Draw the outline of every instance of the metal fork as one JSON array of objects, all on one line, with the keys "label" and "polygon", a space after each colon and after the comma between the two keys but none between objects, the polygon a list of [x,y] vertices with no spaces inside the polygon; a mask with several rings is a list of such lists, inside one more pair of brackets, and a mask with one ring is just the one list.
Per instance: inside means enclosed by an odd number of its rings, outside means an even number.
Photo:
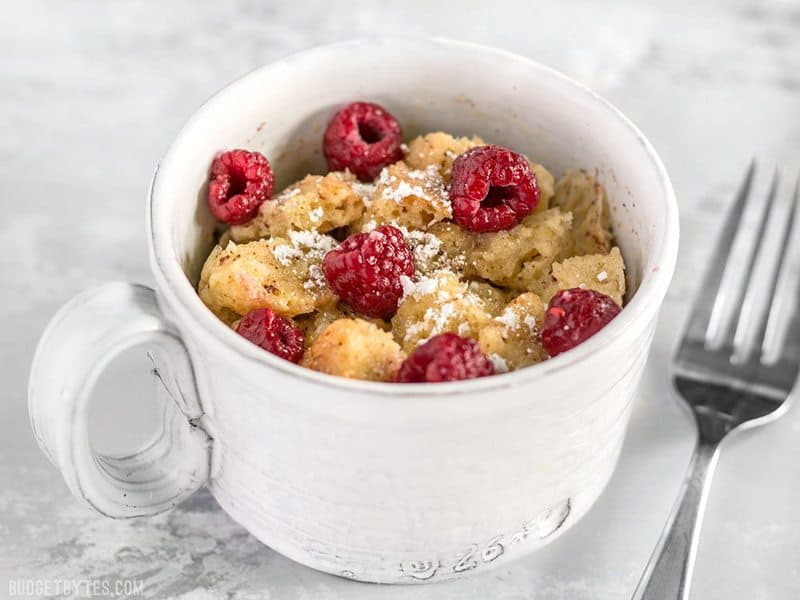
[{"label": "metal fork", "polygon": [[[721,441],[732,431],[763,424],[780,417],[788,406],[787,400],[796,380],[800,363],[800,292],[796,297],[785,338],[776,361],[766,362],[764,355],[769,319],[775,308],[772,303],[786,259],[798,202],[800,182],[793,187],[787,218],[775,227],[767,227],[772,213],[779,187],[777,170],[765,197],[755,193],[753,184],[756,168],[755,161],[750,167],[727,218],[700,293],[674,360],[673,379],[680,396],[693,416],[699,432],[696,448],[676,504],[635,592],[633,600],[687,600],[701,524]],[[742,267],[745,271],[739,282],[731,284],[725,270],[747,206],[759,200],[764,203],[756,230],[756,239]],[[779,235],[778,251],[772,262],[766,289],[751,285],[761,242],[770,235]],[[749,345],[742,332],[753,329]],[[734,314],[722,315],[726,307]],[[757,298],[756,290],[762,290],[761,299]]]}]

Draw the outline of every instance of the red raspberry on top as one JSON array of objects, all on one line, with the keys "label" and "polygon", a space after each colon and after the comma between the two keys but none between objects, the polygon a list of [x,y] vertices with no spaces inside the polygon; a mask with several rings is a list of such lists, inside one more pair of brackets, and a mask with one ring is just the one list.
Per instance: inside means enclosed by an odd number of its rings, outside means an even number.
[{"label": "red raspberry on top", "polygon": [[340,245],[327,253],[322,262],[322,268],[329,285],[340,298],[356,311],[366,316],[383,318],[393,316],[403,292],[400,280],[401,275],[413,276],[415,271],[413,255],[401,231],[391,225],[384,225],[371,232],[351,235]]},{"label": "red raspberry on top", "polygon": [[348,105],[335,114],[328,125],[323,138],[323,151],[328,163],[329,170],[335,171],[348,169],[362,181],[367,182],[372,181],[378,175],[382,168],[403,158],[401,147],[402,133],[398,121],[389,113],[378,105],[365,102],[356,102]]},{"label": "red raspberry on top", "polygon": [[508,149],[493,145],[474,147],[459,155],[453,164],[449,196],[452,204],[454,220],[464,228],[474,232],[488,232],[510,229],[535,209],[539,199],[538,182],[525,157]]},{"label": "red raspberry on top", "polygon": [[553,357],[578,345],[596,333],[611,321],[622,310],[613,300],[605,294],[589,289],[573,288],[559,291],[549,302],[540,331],[541,342],[549,355]]},{"label": "red raspberry on top", "polygon": [[274,178],[271,167],[267,159],[259,153],[240,149],[219,153],[212,163],[207,197],[210,210],[216,219],[227,224],[236,225],[249,221],[256,215],[261,204],[270,197],[273,190]]},{"label": "red raspberry on top", "polygon": [[492,363],[480,349],[474,340],[461,337],[454,333],[443,333],[432,338],[415,349],[413,353],[403,362],[394,381],[405,383],[440,382],[461,380],[493,375],[495,371]]},{"label": "red raspberry on top", "polygon": [[290,362],[297,363],[302,359],[304,352],[305,337],[302,331],[292,326],[289,321],[267,308],[252,310],[241,319],[236,327],[236,332],[253,343],[265,350]]}]

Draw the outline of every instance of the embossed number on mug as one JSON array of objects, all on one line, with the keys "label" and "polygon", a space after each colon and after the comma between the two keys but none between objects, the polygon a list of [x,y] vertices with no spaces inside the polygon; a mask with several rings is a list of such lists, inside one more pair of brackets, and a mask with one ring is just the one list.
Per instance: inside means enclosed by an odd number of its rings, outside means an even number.
[{"label": "embossed number on mug", "polygon": [[481,554],[481,558],[488,563],[493,561],[504,553],[505,548],[501,542],[504,536],[501,534],[490,540],[487,545],[483,550]]},{"label": "embossed number on mug", "polygon": [[[512,533],[498,535],[492,538],[482,547],[477,544],[471,544],[460,556],[450,569],[454,573],[461,573],[477,568],[479,564],[478,558],[487,564],[492,562],[504,554],[507,548],[526,541],[529,536],[534,538],[541,539],[548,537],[561,528],[569,515],[571,510],[571,502],[569,498],[559,504],[544,511],[535,518],[524,523],[519,530]],[[400,570],[403,575],[419,580],[428,580],[435,576],[440,566],[439,561],[429,561],[421,560],[401,563]]]},{"label": "embossed number on mug", "polygon": [[477,561],[471,559],[472,557],[478,549],[478,545],[472,544],[465,553],[452,568],[454,572],[458,573],[474,569],[477,565]]},{"label": "embossed number on mug", "polygon": [[409,561],[400,564],[400,571],[406,576],[419,580],[427,580],[433,577],[436,573],[439,567],[438,561],[428,561],[421,560],[417,561]]},{"label": "embossed number on mug", "polygon": [[[502,542],[504,536],[502,534],[492,538],[480,552],[480,558],[486,563],[492,562],[504,553],[505,548]],[[479,546],[474,544],[469,547],[465,553],[452,567],[453,572],[459,573],[473,569],[478,566],[477,560],[473,559],[478,550]]]}]

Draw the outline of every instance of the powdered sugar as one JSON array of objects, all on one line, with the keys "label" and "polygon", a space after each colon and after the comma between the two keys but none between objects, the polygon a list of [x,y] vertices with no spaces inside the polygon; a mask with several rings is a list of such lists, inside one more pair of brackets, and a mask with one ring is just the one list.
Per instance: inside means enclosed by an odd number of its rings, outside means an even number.
[{"label": "powdered sugar", "polygon": [[356,181],[351,183],[350,184],[352,190],[361,197],[365,204],[369,204],[373,196],[376,187],[374,183],[364,183]]},{"label": "powdered sugar", "polygon": [[296,261],[303,259],[308,262],[308,279],[303,283],[303,287],[308,290],[324,288],[326,284],[325,276],[320,266],[322,260],[327,252],[337,246],[338,242],[330,236],[321,234],[315,230],[289,232],[289,244],[283,244],[274,248],[273,254],[280,264],[289,267]]},{"label": "powdered sugar", "polygon": [[302,192],[301,188],[297,186],[293,186],[285,189],[270,202],[284,202],[298,195]]},{"label": "powdered sugar", "polygon": [[400,280],[403,291],[403,298],[410,296],[422,296],[434,293],[438,286],[438,281],[434,278],[422,276],[418,278],[416,282],[404,275],[400,275]]},{"label": "powdered sugar", "polygon": [[506,360],[498,354],[494,353],[488,355],[488,358],[492,363],[497,373],[505,373],[510,370]]},{"label": "powdered sugar", "polygon": [[397,226],[403,233],[412,250],[415,261],[418,267],[426,268],[431,266],[431,262],[439,256],[442,250],[442,242],[438,237],[431,233],[419,230],[414,230],[410,231],[405,227],[401,226]]},{"label": "powdered sugar", "polygon": [[432,327],[428,337],[420,341],[422,344],[430,338],[443,332],[453,319],[457,318],[458,314],[456,310],[455,302],[449,302],[437,308],[433,307],[427,309],[424,315],[424,322],[431,323]]},{"label": "powdered sugar", "polygon": [[407,341],[411,339],[420,333],[423,329],[424,323],[420,321],[412,324],[407,327],[404,339]]},{"label": "powdered sugar", "polygon": [[393,175],[390,175],[388,168],[384,167],[381,171],[375,183],[377,185],[387,186],[397,181],[397,177]]},{"label": "powdered sugar", "polygon": [[289,239],[294,247],[304,249],[309,256],[313,258],[319,257],[320,259],[329,251],[339,244],[333,237],[322,234],[315,230],[306,230],[304,231],[295,231],[289,232]]},{"label": "powdered sugar", "polygon": [[[423,230],[410,230],[402,225],[394,223],[391,224],[402,232],[413,253],[416,267],[423,272],[436,273],[444,271],[449,272],[454,272],[462,269],[465,263],[465,256],[461,254],[451,257],[446,252],[442,240],[434,234]],[[364,233],[371,231],[377,227],[377,223],[373,220],[364,224],[361,229]]]},{"label": "powdered sugar", "polygon": [[403,202],[406,198],[415,197],[431,205],[449,216],[452,212],[448,196],[448,190],[436,167],[432,165],[423,170],[410,170],[403,173],[401,177],[390,173],[388,168],[384,168],[379,175],[376,183],[380,190],[380,197],[385,200],[397,202]]},{"label": "powdered sugar", "polygon": [[318,207],[309,211],[309,217],[312,222],[317,223],[321,220],[324,214],[324,211],[322,207]]},{"label": "powdered sugar", "polygon": [[310,290],[315,289],[319,289],[325,287],[327,284],[322,268],[316,264],[309,265],[308,279],[303,284],[304,289]]},{"label": "powdered sugar", "polygon": [[410,324],[405,331],[404,338],[406,342],[410,341],[425,333],[425,337],[415,340],[420,344],[441,333],[448,331],[457,331],[459,335],[466,336],[472,333],[470,323],[463,321],[465,309],[481,303],[481,299],[474,294],[465,290],[462,285],[453,290],[451,280],[447,275],[454,277],[452,272],[440,272],[434,277],[419,277],[417,281],[413,281],[409,278],[401,278],[405,298],[410,296],[416,299],[420,299],[425,296],[435,296],[435,304],[426,309],[419,320]]},{"label": "powdered sugar", "polygon": [[514,330],[518,329],[520,325],[520,318],[518,313],[512,308],[507,307],[500,316],[496,317],[495,316],[495,320],[503,324],[507,329]]},{"label": "powdered sugar", "polygon": [[[412,186],[407,181],[401,181],[395,186],[388,186],[383,189],[381,196],[385,199],[397,202],[401,201],[410,196],[415,196],[422,199],[430,200],[426,192],[421,186],[417,185]],[[396,181],[396,177],[392,176],[392,179]]]},{"label": "powdered sugar", "polygon": [[273,254],[280,264],[284,266],[289,266],[296,259],[302,258],[303,253],[299,248],[286,244],[274,247]]},{"label": "powdered sugar", "polygon": [[403,292],[403,297],[415,294],[416,286],[414,281],[409,277],[405,275],[401,275],[399,279]]}]

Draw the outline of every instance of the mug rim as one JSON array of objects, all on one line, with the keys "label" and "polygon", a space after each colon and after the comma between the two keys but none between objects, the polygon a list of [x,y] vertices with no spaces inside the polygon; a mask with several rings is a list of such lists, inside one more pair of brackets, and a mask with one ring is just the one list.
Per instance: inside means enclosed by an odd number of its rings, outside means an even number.
[{"label": "mug rim", "polygon": [[[216,92],[191,114],[172,141],[154,172],[147,199],[147,233],[152,270],[158,284],[158,292],[190,318],[190,326],[200,328],[231,352],[256,364],[278,370],[287,375],[307,382],[385,397],[416,396],[451,396],[486,392],[534,382],[582,364],[592,355],[614,344],[637,323],[644,324],[658,313],[671,280],[677,258],[679,231],[677,200],[667,172],[655,149],[640,130],[618,109],[591,89],[554,69],[529,58],[491,46],[436,37],[381,36],[349,40],[316,46],[292,53],[261,66],[229,83]],[[183,140],[204,116],[214,111],[216,105],[234,94],[247,81],[263,76],[272,69],[286,67],[318,55],[361,46],[393,44],[400,43],[427,44],[433,49],[457,50],[493,56],[500,62],[512,61],[552,79],[574,93],[587,95],[606,111],[609,118],[618,121],[634,135],[655,171],[662,191],[665,219],[656,230],[655,241],[643,269],[643,277],[635,294],[615,319],[580,345],[546,361],[517,370],[488,377],[440,383],[395,383],[358,380],[321,373],[289,362],[262,350],[238,335],[221,321],[205,306],[177,260],[165,220],[157,218],[159,179],[176,158]]]}]

